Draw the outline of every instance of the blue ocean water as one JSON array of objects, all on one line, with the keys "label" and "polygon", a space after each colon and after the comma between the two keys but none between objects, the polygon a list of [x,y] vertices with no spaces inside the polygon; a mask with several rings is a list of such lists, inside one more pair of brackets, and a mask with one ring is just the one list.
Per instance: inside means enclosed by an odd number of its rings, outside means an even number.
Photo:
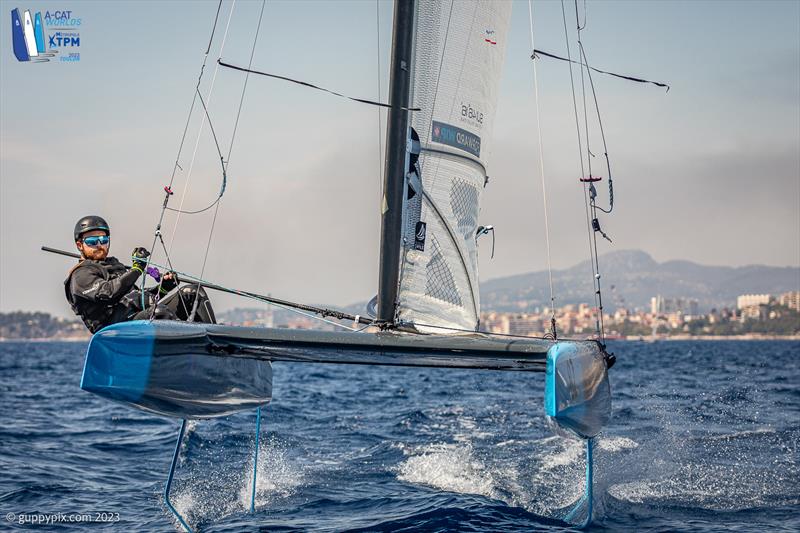
[{"label": "blue ocean water", "polygon": [[[559,519],[583,491],[583,444],[552,436],[542,417],[543,375],[484,371],[387,368],[275,363],[274,402],[266,409],[262,424],[256,514],[248,514],[254,441],[254,413],[191,424],[182,448],[172,498],[191,524],[207,531],[536,531],[564,529]],[[613,420],[596,445],[595,530],[620,531],[800,531],[800,343],[785,341],[675,341],[649,344],[630,342],[612,344],[619,361],[610,372],[615,402]],[[160,497],[180,424],[106,402],[79,389],[84,343],[0,343],[0,530],[83,530],[88,524],[19,524],[20,515],[111,513],[111,522],[90,524],[97,529],[165,532],[177,526]]]}]

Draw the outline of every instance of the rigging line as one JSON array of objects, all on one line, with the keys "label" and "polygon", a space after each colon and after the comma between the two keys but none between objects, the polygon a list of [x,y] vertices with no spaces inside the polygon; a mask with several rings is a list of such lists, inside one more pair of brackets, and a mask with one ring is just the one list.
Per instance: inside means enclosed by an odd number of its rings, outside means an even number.
[{"label": "rigging line", "polygon": [[579,17],[579,12],[577,2],[577,0],[575,0],[575,15],[576,25],[578,32],[584,28],[585,28],[587,20],[586,13],[586,4],[584,0],[584,22],[583,26],[581,25]]},{"label": "rigging line", "polygon": [[[235,140],[244,99],[249,78],[249,74],[247,74],[244,81],[236,118],[232,134],[227,158],[223,163],[223,179],[225,176],[225,172],[229,163]],[[205,270],[217,219],[221,199],[224,192],[224,181],[223,188],[217,200],[207,242],[200,273],[201,279],[204,275]],[[262,4],[250,54],[249,61],[249,67],[252,63],[260,31],[266,0],[262,0]],[[196,297],[192,314],[194,315],[199,299]],[[198,283],[198,292],[200,288],[200,283]],[[211,128],[210,116],[209,118],[209,124]],[[219,158],[223,159],[221,153]],[[216,134],[214,137],[216,143]]]},{"label": "rigging line", "polygon": [[[594,264],[596,272],[595,278],[596,284],[596,298],[598,309],[598,315],[597,330],[603,342],[605,342],[603,310],[601,288],[601,279],[598,254],[597,249],[597,231],[592,231],[592,238],[594,249]],[[593,218],[596,219],[596,207],[593,199],[591,204]]]},{"label": "rigging line", "polygon": [[[593,155],[590,146],[590,134],[588,124],[588,117],[586,101],[586,95],[584,69],[582,65],[580,69],[581,89],[581,94],[584,123],[584,131],[586,142],[587,163],[588,171],[588,177],[592,178],[592,161]],[[581,39],[581,27],[578,18],[578,7],[577,0],[574,0],[577,26],[577,42],[580,48],[582,48]]]},{"label": "rigging line", "polygon": [[[562,16],[565,39],[570,75],[572,98],[575,121],[578,143],[580,164],[581,168],[581,175],[585,177],[585,170],[583,160],[583,152],[579,122],[575,86],[569,42],[569,32],[567,26],[567,20],[564,0],[561,0],[561,4]],[[587,184],[583,182],[583,186],[585,205],[585,214],[588,234],[587,234],[593,286],[595,307],[599,306],[596,291],[596,276],[595,267],[593,259],[592,240],[592,228],[589,211],[589,201],[587,188]]]},{"label": "rigging line", "polygon": [[[606,139],[595,88],[590,68],[588,68],[587,72],[594,101],[603,146],[607,169],[608,177],[609,199],[609,206],[608,210],[595,205],[596,208],[605,213],[612,213],[614,205],[613,183]],[[588,67],[589,62],[584,49],[582,43],[579,43],[583,60]]]},{"label": "rigging line", "polygon": [[[202,79],[210,50],[215,34],[222,4],[222,0],[219,1],[209,41],[203,59],[197,81],[196,87],[179,145],[178,150],[167,190],[171,192],[171,187],[174,181],[177,170],[181,168],[179,162],[186,138],[193,113],[196,104],[199,87]],[[168,193],[161,210],[153,239],[150,249],[154,249],[159,236],[169,198],[169,193]],[[142,302],[144,302],[144,291],[146,283],[146,277],[142,284]],[[151,257],[148,257],[146,265],[149,266]],[[159,283],[159,290],[162,284]]]},{"label": "rigging line", "polygon": [[197,98],[197,96],[210,50],[215,34],[222,4],[222,0],[219,0],[217,11],[215,16],[211,34],[209,40],[203,59],[198,77],[194,95],[179,146],[169,184],[170,188],[173,183],[177,169],[181,168],[179,164],[180,155],[181,155]]},{"label": "rigging line", "polygon": [[[403,326],[414,327],[421,327],[470,334],[474,336],[513,338],[537,340],[544,340],[553,341],[554,339],[547,334],[541,336],[529,335],[507,334],[491,332],[477,331],[468,329],[414,322],[409,322],[405,323],[401,323],[399,329],[404,329]],[[595,339],[586,339],[564,338],[563,340],[581,342],[590,342]],[[421,335],[427,335],[427,333],[415,332]]]},{"label": "rigging line", "polygon": [[[190,162],[190,164],[180,201],[177,216],[173,228],[168,249],[170,253],[174,245],[178,226],[181,216],[183,207],[188,191],[201,137],[207,118],[208,117],[204,114],[201,122]],[[235,8],[236,0],[233,0],[223,36],[220,49],[220,55],[224,49],[232,18],[233,13]],[[211,99],[218,71],[218,65],[214,71],[207,95],[208,106],[210,104]]]},{"label": "rigging line", "polygon": [[[555,299],[552,275],[550,238],[547,195],[542,135],[541,126],[539,100],[539,93],[537,67],[535,62],[533,62],[533,73],[534,91],[536,110],[536,119],[537,127],[540,169],[545,227],[548,279],[549,283],[551,308],[551,326],[555,336],[555,329],[554,325],[555,317]],[[534,50],[534,28],[532,0],[528,0],[528,4],[530,28],[530,35],[531,49]]]},{"label": "rigging line", "polygon": [[[597,208],[595,200],[595,195],[590,189],[590,200],[591,216],[593,220],[591,232],[593,249],[593,255],[595,278],[597,314],[596,325],[598,333],[603,340],[605,339],[601,285],[601,278],[597,245],[597,229],[599,225],[596,226],[594,221],[597,219]],[[588,114],[586,104],[586,94],[584,74],[584,70],[588,73],[589,67],[581,37],[581,30],[582,28],[578,19],[578,0],[574,0],[577,26],[576,25],[577,42],[579,49],[579,55],[581,63],[581,84],[587,148],[587,158],[590,178],[592,174],[591,163],[593,155],[590,149],[589,144]],[[586,24],[586,17],[584,20],[584,28]],[[590,183],[587,187],[591,187]]]},{"label": "rigging line", "polygon": [[[311,83],[276,74],[260,71],[231,64],[226,62],[219,58],[217,61],[218,66],[220,66],[243,72],[261,75],[267,77],[297,84],[306,87],[324,92],[356,102],[390,109],[395,107],[390,104],[346,95]],[[406,111],[420,111],[419,108],[404,107],[400,106],[396,108]]]},{"label": "rigging line", "polygon": [[[670,85],[662,82],[658,82],[632,76],[619,74],[603,70],[593,67],[588,67],[592,70],[598,73],[603,74],[638,83],[652,84],[666,89],[667,93],[670,89]],[[566,58],[538,49],[534,49],[531,59],[537,59],[540,55],[561,61],[579,64],[579,62],[571,59],[572,58]]]},{"label": "rigging line", "polygon": [[218,4],[217,12],[214,20],[214,24],[212,30],[211,36],[209,40],[205,54],[207,58],[208,53],[209,54],[213,40],[222,4],[222,0],[220,0]]},{"label": "rigging line", "polygon": [[206,104],[202,97],[199,88],[197,94],[203,108],[220,160],[222,172],[222,182],[220,190],[217,197],[212,203],[205,207],[197,210],[185,210],[173,208],[165,206],[166,210],[183,214],[198,214],[206,211],[218,204],[225,192],[227,181],[227,162],[224,158]]},{"label": "rigging line", "polygon": [[[597,228],[600,226],[595,223],[597,216],[597,212],[594,192],[590,190],[593,185],[589,184],[590,192],[589,198],[592,223],[591,233],[592,252],[591,259],[594,263],[595,281],[595,301],[597,309],[596,320],[596,329],[601,338],[604,339],[604,324],[601,285],[601,278],[597,246]],[[581,25],[578,23],[576,31],[581,63],[581,84],[587,148],[587,159],[589,167],[589,178],[592,174],[591,161],[593,155],[589,147],[588,114],[586,104],[586,92],[585,85],[584,70],[589,71],[584,49],[581,38]],[[574,0],[576,16],[576,21],[578,14],[578,0]]]},{"label": "rigging line", "polygon": [[[213,235],[217,218],[220,205],[221,195],[215,203],[215,207],[212,219],[212,223],[210,228],[202,263],[200,277],[204,275]],[[199,292],[201,288],[201,283],[198,282],[197,286],[198,296],[194,299],[193,308],[190,317],[190,321],[194,318],[199,301]]]},{"label": "rigging line", "polygon": [[[581,175],[585,177],[585,170],[583,160],[583,149],[580,131],[574,79],[571,59],[569,67],[571,85],[573,106],[577,136],[581,171]],[[570,51],[568,31],[566,23],[566,16],[564,4],[564,0],[561,0],[562,14],[564,25],[566,49],[568,57],[570,57]]]},{"label": "rigging line", "polygon": [[[202,284],[203,287],[218,291],[236,295],[268,303],[308,317],[319,320],[348,329],[354,330],[356,329],[329,320],[325,320],[324,317],[333,317],[337,319],[354,321],[357,320],[360,324],[371,325],[375,322],[366,318],[331,309],[321,308],[309,305],[292,302],[254,293],[230,288],[217,284],[208,281],[199,277],[180,271],[173,271],[177,274],[185,279],[193,282]],[[162,265],[154,263],[150,263],[154,266],[162,268],[167,268]],[[321,315],[321,317],[311,314],[302,312],[307,311]]]},{"label": "rigging line", "polygon": [[283,305],[268,301],[255,295],[240,293],[242,294],[236,293],[244,297],[266,303],[306,317],[312,319],[318,320],[325,323],[352,331],[359,332],[373,324],[366,324],[363,328],[359,329],[336,322],[310,313],[308,313],[292,307]]},{"label": "rigging line", "polygon": [[[380,206],[384,195],[383,186],[384,181],[383,178],[383,136],[382,113],[381,108],[377,109],[378,145],[378,156],[377,160],[379,181],[378,188],[379,194],[376,205]],[[380,21],[380,0],[375,0],[376,18],[376,55],[377,65],[376,70],[377,76],[377,101],[381,100],[382,93],[381,74],[381,44]],[[378,221],[381,220],[380,209],[377,209]],[[380,224],[378,224],[378,233],[380,233]]]},{"label": "rigging line", "polygon": [[[249,293],[207,283],[201,280],[194,280],[200,285],[225,292],[233,294],[272,305],[303,316],[311,319],[318,320],[325,323],[352,331],[361,331],[361,330],[336,322],[314,314],[303,311],[294,307],[277,303],[260,295]],[[372,325],[371,323],[364,327]]]},{"label": "rigging line", "polygon": [[[197,136],[181,198],[173,228],[169,247],[164,246],[165,254],[171,270],[174,271],[170,257],[170,253],[174,244],[178,226],[183,209],[183,205],[187,195],[202,132],[208,116],[207,108],[204,101],[203,103],[206,112],[203,116]],[[224,32],[220,50],[220,55],[224,48],[233,14],[236,0],[233,0]],[[208,96],[209,103],[213,90],[218,71],[218,65],[214,71],[209,89]],[[171,187],[169,187],[167,196],[162,209],[162,218],[171,192]],[[156,233],[156,238],[161,238],[163,244],[163,238],[159,229]],[[196,94],[201,98],[199,88],[199,80]],[[142,300],[144,303],[144,284],[143,282],[142,293]],[[210,43],[207,49],[210,52]],[[148,265],[151,264],[148,257]]]},{"label": "rigging line", "polygon": [[[239,104],[232,134],[229,148],[226,160],[226,164],[229,163],[231,156],[238,127],[244,99],[249,77],[249,72],[245,77]],[[258,22],[250,55],[248,65],[248,69],[252,64],[254,54],[260,31],[266,0],[262,0],[262,4],[259,16]]]},{"label": "rigging line", "polygon": [[[161,276],[158,282],[156,289],[153,303],[150,307],[150,313],[149,320],[153,321],[160,299],[162,285],[163,287],[164,276]],[[174,272],[174,270],[171,259],[167,250],[161,232],[157,230],[155,237],[161,244],[164,251],[169,270]],[[145,288],[146,276],[144,276],[144,280],[142,284],[141,295],[141,305],[143,310],[147,309],[145,302]],[[178,291],[177,295],[182,306],[188,317],[188,309],[182,293],[182,291]],[[147,266],[154,265],[151,261],[152,255],[147,257]]]}]

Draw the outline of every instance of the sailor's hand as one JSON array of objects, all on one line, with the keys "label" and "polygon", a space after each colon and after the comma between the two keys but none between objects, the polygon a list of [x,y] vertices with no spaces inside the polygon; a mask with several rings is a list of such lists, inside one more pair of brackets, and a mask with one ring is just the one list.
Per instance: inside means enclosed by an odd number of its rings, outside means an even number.
[{"label": "sailor's hand", "polygon": [[178,275],[173,271],[171,271],[166,273],[163,277],[162,282],[162,288],[167,291],[171,290],[178,286],[179,282]]},{"label": "sailor's hand", "polygon": [[137,270],[142,273],[143,273],[147,263],[146,259],[150,256],[150,252],[146,248],[142,247],[138,247],[133,250],[131,255],[132,261],[132,269]]}]

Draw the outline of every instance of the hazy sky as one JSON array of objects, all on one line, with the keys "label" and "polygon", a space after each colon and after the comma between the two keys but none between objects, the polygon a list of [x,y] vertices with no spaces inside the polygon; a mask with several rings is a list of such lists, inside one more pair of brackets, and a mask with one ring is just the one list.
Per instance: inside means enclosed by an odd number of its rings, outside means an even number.
[{"label": "hazy sky", "polygon": [[[588,3],[588,24],[582,36],[590,62],[597,67],[670,83],[671,91],[600,76],[595,78],[615,179],[617,209],[601,221],[615,244],[602,243],[602,250],[641,248],[658,260],[687,259],[708,264],[800,265],[800,2],[592,2]],[[42,310],[68,316],[61,282],[73,261],[38,251],[41,244],[70,249],[74,222],[85,213],[103,214],[113,227],[112,253],[124,259],[135,245],[150,245],[218,2],[3,2],[0,49],[0,310]],[[345,304],[370,298],[377,288],[379,181],[378,110],[280,81],[251,76],[230,165],[228,187],[220,208],[205,277],[219,283],[300,301]],[[546,267],[526,2],[515,2],[489,170],[492,180],[483,198],[481,223],[497,227],[497,255],[490,261],[488,241],[482,241],[481,278],[487,279]],[[267,2],[253,67],[296,77],[356,96],[376,98],[379,72],[385,100],[392,5],[382,1],[377,25],[375,1]],[[587,250],[568,68],[545,58],[539,64],[544,154],[549,188],[554,268],[566,267],[586,258]],[[38,11],[69,9],[81,22],[80,63],[18,63],[12,54],[9,12],[16,7]],[[219,163],[207,126],[201,136],[184,206],[194,210],[212,201],[220,185]],[[222,147],[227,153],[244,74],[220,68],[208,103]],[[212,217],[210,213],[180,218],[172,257],[179,269],[199,273]],[[238,0],[235,5],[221,57],[238,64],[247,64],[261,2]],[[535,2],[536,47],[563,55],[564,41],[560,2]],[[201,116],[194,114],[175,185],[175,207],[185,186]],[[225,0],[202,89],[207,96],[232,4]],[[219,309],[252,303],[214,296]],[[168,215],[163,229],[171,243],[176,218]]]}]

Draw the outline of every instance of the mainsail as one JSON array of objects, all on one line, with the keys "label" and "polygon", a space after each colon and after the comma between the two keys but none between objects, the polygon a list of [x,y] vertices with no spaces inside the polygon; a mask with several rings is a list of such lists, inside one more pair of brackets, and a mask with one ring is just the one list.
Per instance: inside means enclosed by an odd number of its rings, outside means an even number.
[{"label": "mainsail", "polygon": [[511,2],[419,0],[416,19],[415,46],[412,67],[412,107],[421,109],[412,113],[411,124],[420,141],[419,156],[407,178],[397,315],[398,321],[413,324],[420,330],[428,326],[473,330],[477,328],[480,312],[477,248],[476,241],[481,194],[487,181],[487,163],[511,10]]}]

